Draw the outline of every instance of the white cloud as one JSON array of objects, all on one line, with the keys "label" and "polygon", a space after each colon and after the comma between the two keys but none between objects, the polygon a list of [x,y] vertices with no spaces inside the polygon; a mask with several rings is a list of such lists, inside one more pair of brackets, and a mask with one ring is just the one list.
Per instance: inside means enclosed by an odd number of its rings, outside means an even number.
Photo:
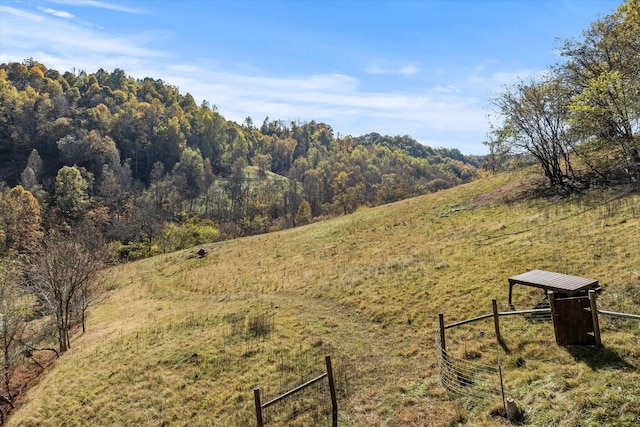
[{"label": "white cloud", "polygon": [[[455,132],[470,138],[472,133],[483,132],[486,127],[486,118],[480,100],[472,96],[465,97],[452,91],[443,91],[438,87],[420,92],[404,93],[367,92],[361,90],[355,77],[329,74],[320,76],[268,77],[227,73],[215,70],[181,66],[170,70],[162,78],[180,87],[182,91],[188,91],[199,101],[206,100],[216,105],[226,118],[240,123],[249,115],[257,122],[267,116],[284,120],[320,120],[331,124],[337,133],[357,135],[372,132],[394,134],[408,134],[417,139],[433,134],[444,136],[448,132]],[[445,146],[444,139],[436,146]]]},{"label": "white cloud", "polygon": [[398,71],[399,74],[407,76],[412,75],[414,75],[420,73],[420,68],[415,65],[408,65],[401,67]]},{"label": "white cloud", "polygon": [[376,75],[384,75],[393,74],[407,76],[415,75],[420,73],[421,69],[417,65],[413,64],[409,64],[399,67],[395,68],[389,67],[385,67],[379,64],[373,64],[364,69],[366,73]]},{"label": "white cloud", "polygon": [[[1,7],[0,13],[13,15],[13,19],[4,19],[0,28],[0,40],[2,40],[2,48],[0,55],[3,61],[20,60],[29,57],[42,61],[41,57],[36,58],[36,54],[56,58],[58,64],[66,62],[72,67],[90,70],[100,68],[106,62],[110,63],[119,58],[126,57],[134,59],[143,58],[158,58],[166,55],[163,52],[145,47],[151,40],[165,37],[162,33],[154,32],[131,34],[120,36],[108,34],[97,29],[78,25],[68,20],[61,20],[51,17],[51,12],[44,11],[45,15],[26,12],[15,8]],[[71,61],[78,61],[72,65]]]},{"label": "white cloud", "polygon": [[[5,13],[10,14],[17,18],[22,18],[28,21],[34,21],[39,22],[44,20],[44,18],[37,14],[27,12],[23,10],[11,7],[5,6],[0,6],[0,13]],[[14,20],[5,21],[2,26],[3,27],[10,24]]]},{"label": "white cloud", "polygon": [[511,84],[516,83],[521,80],[525,80],[538,74],[536,71],[530,70],[517,70],[509,73],[505,72],[501,72],[493,73],[491,76],[491,80],[501,85],[507,85]]},{"label": "white cloud", "polygon": [[74,15],[68,12],[62,11],[57,10],[49,8],[45,8],[39,7],[39,10],[41,10],[45,13],[58,17],[68,19],[73,19]]},{"label": "white cloud", "polygon": [[548,71],[544,70],[522,69],[509,72],[499,72],[489,73],[485,75],[473,74],[475,75],[470,76],[469,81],[471,84],[493,88],[500,88],[517,83],[522,80],[525,81],[532,78],[537,78],[545,74]]},{"label": "white cloud", "polygon": [[87,7],[116,11],[125,13],[138,14],[145,14],[146,12],[142,9],[126,6],[119,4],[96,0],[48,0],[54,3],[67,5]]},{"label": "white cloud", "polygon": [[460,89],[456,86],[451,84],[452,85],[441,86],[439,85],[434,88],[435,91],[441,93],[459,93]]}]

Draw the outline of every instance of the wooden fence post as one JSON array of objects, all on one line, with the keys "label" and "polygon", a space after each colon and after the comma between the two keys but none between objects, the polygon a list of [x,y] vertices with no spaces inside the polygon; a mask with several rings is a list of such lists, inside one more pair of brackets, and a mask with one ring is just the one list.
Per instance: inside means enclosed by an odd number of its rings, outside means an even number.
[{"label": "wooden fence post", "polygon": [[520,411],[514,399],[512,398],[507,398],[506,401],[506,405],[507,419],[511,421],[516,421],[518,420]]},{"label": "wooden fence post", "polygon": [[590,309],[592,316],[596,346],[600,347],[602,345],[601,340],[598,313],[596,298],[596,290],[589,290]]},{"label": "wooden fence post", "polygon": [[337,400],[334,380],[332,368],[331,359],[328,354],[325,358],[326,363],[327,375],[328,379],[332,405],[332,427],[338,427],[338,413]]},{"label": "wooden fence post", "polygon": [[444,319],[444,315],[443,313],[439,313],[439,320],[440,338],[441,350],[442,348],[443,356],[446,352],[445,329]]},{"label": "wooden fence post", "polygon": [[260,390],[257,386],[255,389],[254,387],[254,395],[256,414],[257,423],[257,427],[263,427],[262,407],[261,402],[260,394]]},{"label": "wooden fence post", "polygon": [[499,314],[497,306],[497,300],[493,297],[492,302],[492,303],[494,323],[496,335],[498,342],[502,344],[503,342],[500,331],[499,318]]}]

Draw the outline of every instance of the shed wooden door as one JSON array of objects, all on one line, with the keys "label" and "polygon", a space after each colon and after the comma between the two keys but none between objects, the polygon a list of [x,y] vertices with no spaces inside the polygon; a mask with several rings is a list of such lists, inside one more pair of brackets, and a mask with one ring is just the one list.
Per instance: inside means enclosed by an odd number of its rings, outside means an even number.
[{"label": "shed wooden door", "polygon": [[590,305],[589,297],[584,296],[579,297],[555,298],[551,307],[555,334],[557,344],[562,345],[596,345],[594,330],[593,319],[589,309]]}]

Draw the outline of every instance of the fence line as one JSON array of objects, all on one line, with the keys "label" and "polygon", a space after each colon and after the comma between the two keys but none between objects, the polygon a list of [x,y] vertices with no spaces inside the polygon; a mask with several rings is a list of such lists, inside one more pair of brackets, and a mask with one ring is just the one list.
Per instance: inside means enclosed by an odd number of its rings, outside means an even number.
[{"label": "fence line", "polygon": [[464,320],[452,323],[444,326],[445,329],[447,329],[459,326],[477,321],[486,319],[494,316],[491,312],[491,314],[487,314]]},{"label": "fence line", "polygon": [[435,337],[438,367],[442,385],[448,390],[456,394],[471,397],[488,400],[500,395],[504,403],[504,392],[501,366],[493,366],[485,365],[467,360],[455,358],[449,355],[446,350],[442,348],[440,341],[440,336],[437,332]]},{"label": "fence line", "polygon": [[[547,309],[537,309],[525,310],[513,311],[499,312],[498,314],[501,316],[522,315],[529,314],[550,314],[550,308],[545,308]],[[493,315],[489,315],[487,316],[491,316]]]},{"label": "fence line", "polygon": [[446,341],[445,330],[455,327],[474,322],[487,319],[493,317],[496,336],[497,339],[502,345],[503,341],[500,332],[500,328],[499,317],[503,316],[520,315],[531,315],[530,319],[535,318],[535,320],[546,320],[551,318],[551,309],[547,308],[526,310],[514,311],[499,312],[497,308],[497,299],[492,299],[493,313],[483,315],[445,325],[443,312],[439,314],[439,327],[440,331],[439,336],[439,344],[446,352]]},{"label": "fence line", "polygon": [[640,320],[640,315],[631,314],[627,313],[622,313],[609,311],[601,310],[598,309],[597,311],[599,315],[600,314],[606,315],[614,317],[626,318]]},{"label": "fence line", "polygon": [[505,401],[504,388],[501,365],[495,366],[485,365],[464,359],[455,358],[448,354],[446,347],[446,329],[448,329],[486,319],[493,318],[497,341],[502,342],[499,319],[501,316],[524,315],[535,316],[538,320],[542,314],[545,319],[550,316],[551,308],[542,308],[526,310],[498,312],[496,299],[492,299],[493,312],[445,325],[443,312],[439,314],[439,330],[435,335],[435,341],[438,367],[442,385],[451,392],[460,395],[488,400],[500,395],[504,405]]},{"label": "fence line", "polygon": [[264,427],[264,420],[262,410],[267,408],[304,389],[326,378],[328,379],[332,408],[332,427],[337,427],[338,412],[337,405],[337,401],[335,385],[330,355],[325,357],[326,368],[326,372],[279,396],[263,404],[261,402],[260,388],[258,387],[254,388],[254,397],[257,423],[257,427]]},{"label": "fence line", "polygon": [[[481,398],[487,398],[500,393],[505,403],[504,390],[501,366],[488,366],[462,359],[457,359],[447,354],[446,341],[446,329],[448,329],[493,317],[496,337],[499,343],[504,344],[501,336],[499,320],[500,316],[529,315],[529,320],[550,320],[552,316],[551,307],[539,308],[529,310],[509,311],[502,312],[498,311],[496,298],[492,299],[493,313],[478,316],[445,325],[443,312],[439,314],[439,330],[435,335],[435,341],[438,366],[442,384],[449,391],[462,395]],[[640,315],[601,310],[597,308],[595,291],[589,291],[590,307],[585,309],[592,312],[596,345],[601,346],[600,331],[598,319],[598,314],[621,318],[640,320]],[[497,374],[499,378],[500,390],[485,385],[490,383]]]},{"label": "fence line", "polygon": [[[323,373],[323,374],[295,388],[286,392],[283,394],[265,403],[260,405],[262,410],[266,408],[304,389],[327,377],[327,373]],[[259,395],[259,387],[253,391]]]}]

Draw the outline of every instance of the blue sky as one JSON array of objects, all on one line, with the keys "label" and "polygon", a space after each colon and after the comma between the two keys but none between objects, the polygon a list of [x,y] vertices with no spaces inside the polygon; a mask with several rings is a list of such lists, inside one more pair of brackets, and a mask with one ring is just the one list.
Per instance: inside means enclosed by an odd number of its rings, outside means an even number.
[{"label": "blue sky", "polygon": [[360,135],[371,132],[392,135],[409,135],[428,146],[457,148],[466,154],[484,154],[490,102],[507,84],[539,75],[562,58],[555,53],[562,40],[580,37],[593,21],[612,12],[623,0],[425,0],[421,1],[345,0],[234,0],[122,0],[0,0],[0,62],[20,62],[29,57],[62,72],[75,69],[90,72],[119,68],[135,78],[153,77],[178,87],[182,93],[190,92],[198,103],[206,100],[226,118],[240,123],[250,116],[258,127],[266,117],[288,121],[324,121],[333,127],[335,135]]}]

